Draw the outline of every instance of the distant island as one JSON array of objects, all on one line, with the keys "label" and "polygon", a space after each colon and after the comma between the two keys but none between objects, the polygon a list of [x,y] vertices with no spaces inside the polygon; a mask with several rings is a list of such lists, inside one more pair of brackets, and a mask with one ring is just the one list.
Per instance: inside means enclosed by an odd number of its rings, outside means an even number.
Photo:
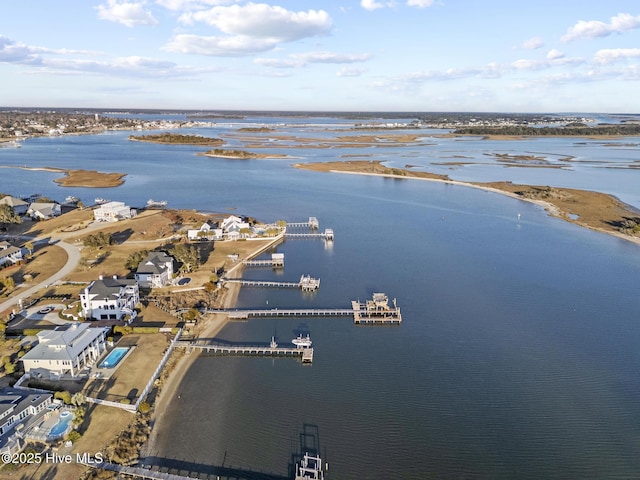
[{"label": "distant island", "polygon": [[627,136],[636,136],[640,134],[640,124],[605,124],[594,126],[590,126],[580,123],[571,123],[564,126],[558,127],[533,127],[521,125],[487,126],[468,126],[456,129],[453,133],[457,135],[516,136]]},{"label": "distant island", "polygon": [[285,155],[269,154],[260,154],[241,150],[223,149],[217,148],[203,153],[198,153],[198,155],[205,156],[221,158],[244,159],[272,158],[289,158]]},{"label": "distant island", "polygon": [[53,180],[57,183],[64,187],[108,188],[120,186],[124,183],[123,179],[127,174],[123,173],[107,172],[101,172],[93,170],[87,170],[75,169],[71,170],[52,167],[37,167],[15,166],[0,166],[0,168],[14,168],[31,171],[42,171],[62,173],[66,176]]},{"label": "distant island", "polygon": [[225,142],[222,139],[206,137],[195,135],[174,134],[172,133],[166,132],[161,134],[139,135],[141,136],[130,135],[129,140],[155,143],[168,144],[192,145],[207,146],[216,146],[221,145]]},{"label": "distant island", "polygon": [[242,127],[244,128],[240,128],[236,131],[240,132],[261,133],[272,132],[276,130],[274,128],[266,127]]}]

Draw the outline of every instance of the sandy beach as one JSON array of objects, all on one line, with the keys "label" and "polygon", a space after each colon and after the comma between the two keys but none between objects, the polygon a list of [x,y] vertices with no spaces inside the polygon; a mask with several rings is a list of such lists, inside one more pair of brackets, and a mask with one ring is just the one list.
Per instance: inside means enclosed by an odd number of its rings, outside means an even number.
[{"label": "sandy beach", "polygon": [[[155,449],[159,427],[164,420],[162,414],[176,394],[177,389],[189,368],[198,357],[197,353],[182,355],[170,373],[157,398],[154,408],[153,430],[147,442],[142,448],[140,457],[143,458]],[[209,315],[202,323],[197,333],[197,337],[208,338],[213,338],[222,330],[229,320],[227,315],[222,314]],[[233,283],[224,285],[224,293],[221,307],[227,309],[235,307],[241,286]],[[273,241],[259,247],[246,257],[248,259],[253,258],[282,240],[283,236],[278,236]],[[243,264],[239,263],[227,272],[227,278],[242,278]]]}]

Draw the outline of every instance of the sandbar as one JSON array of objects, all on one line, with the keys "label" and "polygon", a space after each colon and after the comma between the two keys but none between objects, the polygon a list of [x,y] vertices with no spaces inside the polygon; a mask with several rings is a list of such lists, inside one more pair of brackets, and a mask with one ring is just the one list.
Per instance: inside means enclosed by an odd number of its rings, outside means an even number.
[{"label": "sandbar", "polygon": [[123,184],[126,174],[122,173],[106,172],[100,172],[93,170],[85,170],[77,169],[73,170],[50,167],[3,166],[0,166],[0,168],[15,168],[30,171],[44,171],[65,174],[62,178],[55,179],[54,181],[64,187],[106,188],[119,186]]}]

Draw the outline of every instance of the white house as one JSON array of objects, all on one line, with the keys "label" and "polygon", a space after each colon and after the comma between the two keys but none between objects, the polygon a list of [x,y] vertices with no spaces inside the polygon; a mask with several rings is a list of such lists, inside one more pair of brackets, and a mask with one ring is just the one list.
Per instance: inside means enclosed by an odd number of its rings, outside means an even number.
[{"label": "white house", "polygon": [[244,236],[243,230],[250,230],[250,226],[249,223],[245,222],[240,218],[236,216],[231,215],[222,221],[221,226],[224,235],[230,240],[236,240]]},{"label": "white house", "polygon": [[9,242],[5,241],[0,241],[0,266],[7,264],[15,264],[21,261],[24,257],[26,253],[26,249],[13,246]]},{"label": "white house", "polygon": [[107,319],[112,320],[120,320],[126,315],[135,315],[134,306],[139,303],[139,289],[136,280],[120,279],[114,276],[93,281],[80,295],[83,312],[86,319],[91,318],[103,320]]},{"label": "white house", "polygon": [[45,371],[54,376],[60,376],[65,374],[75,377],[86,366],[93,364],[106,349],[106,334],[110,327],[91,327],[89,323],[73,323],[57,327],[53,330],[43,330],[38,333],[38,344],[22,357],[25,374],[35,370]]},{"label": "white house", "polygon": [[187,232],[187,236],[190,241],[205,239],[210,240],[218,240],[222,239],[222,229],[214,228],[206,221],[199,229],[189,229]]},{"label": "white house", "polygon": [[18,198],[8,195],[0,199],[0,205],[4,204],[10,206],[13,210],[15,214],[21,216],[25,215],[28,209],[29,205],[28,203]]},{"label": "white house", "polygon": [[24,445],[24,441],[21,434],[16,430],[22,430],[25,425],[34,423],[39,420],[47,411],[47,406],[52,403],[52,394],[40,391],[7,387],[0,390],[0,452],[5,453],[14,454],[20,451]]},{"label": "white house", "polygon": [[111,201],[101,205],[94,210],[94,219],[97,221],[105,221],[114,222],[123,219],[131,218],[136,215],[136,210],[128,206],[123,202]]},{"label": "white house", "polygon": [[27,210],[26,214],[34,219],[41,220],[45,220],[61,215],[61,205],[54,203],[47,203],[35,202],[30,204]]},{"label": "white house", "polygon": [[160,288],[169,284],[173,278],[174,270],[174,259],[164,252],[150,252],[146,258],[140,263],[135,274],[135,279],[138,283],[140,287],[147,288]]}]

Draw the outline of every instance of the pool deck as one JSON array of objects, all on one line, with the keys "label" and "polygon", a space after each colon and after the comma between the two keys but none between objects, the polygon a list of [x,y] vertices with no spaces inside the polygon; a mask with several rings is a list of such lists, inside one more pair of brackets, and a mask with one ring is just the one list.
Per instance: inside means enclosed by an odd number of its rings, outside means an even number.
[{"label": "pool deck", "polygon": [[112,348],[107,350],[93,365],[89,374],[90,378],[102,379],[106,379],[110,378],[125,361],[129,357],[136,347],[135,345],[125,347],[129,349],[128,350],[125,355],[121,358],[115,366],[111,368],[104,368],[98,367],[108,356],[115,348],[123,348],[116,345]]}]

